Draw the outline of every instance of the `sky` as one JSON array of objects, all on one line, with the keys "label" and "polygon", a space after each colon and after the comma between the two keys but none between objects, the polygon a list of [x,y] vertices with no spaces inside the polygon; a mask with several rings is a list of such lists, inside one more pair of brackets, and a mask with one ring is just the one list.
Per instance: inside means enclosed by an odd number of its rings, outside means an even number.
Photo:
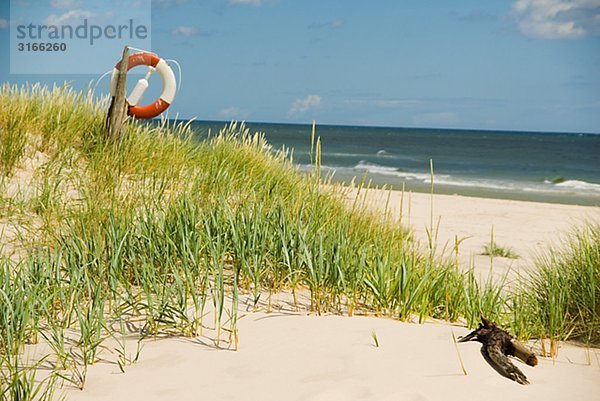
[{"label": "sky", "polygon": [[[453,0],[158,0],[152,0],[151,49],[165,59],[176,59],[182,67],[181,88],[169,110],[169,117],[194,118],[201,120],[241,120],[267,122],[328,124],[600,133],[600,0]],[[72,86],[80,90],[101,74],[10,74],[10,0],[0,0],[0,82],[19,84],[38,81],[49,85],[69,81]],[[13,0],[22,4],[35,3],[56,20],[75,15],[93,15],[94,0]],[[115,52],[114,57],[98,55],[96,62],[100,70],[110,70],[121,55]],[[142,103],[150,103],[160,92],[161,80],[153,75],[150,92]],[[97,94],[108,94],[108,79],[98,83]]]}]

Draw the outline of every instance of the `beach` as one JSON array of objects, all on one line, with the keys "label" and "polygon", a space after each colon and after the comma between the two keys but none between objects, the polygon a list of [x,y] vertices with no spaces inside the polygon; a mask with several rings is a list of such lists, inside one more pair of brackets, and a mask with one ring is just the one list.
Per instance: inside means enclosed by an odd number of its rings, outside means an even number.
[{"label": "beach", "polygon": [[[327,314],[321,316],[297,311],[289,305],[289,293],[274,297],[272,312],[243,310],[239,322],[239,348],[235,352],[224,342],[216,346],[214,332],[208,331],[198,338],[162,338],[145,340],[139,362],[126,367],[124,375],[114,362],[100,362],[89,368],[85,390],[67,389],[67,398],[74,400],[159,400],[163,399],[258,400],[497,400],[595,400],[600,390],[600,350],[562,343],[556,359],[542,357],[539,340],[528,343],[538,355],[539,365],[533,368],[518,361],[514,363],[527,375],[531,384],[524,387],[499,375],[482,357],[480,343],[472,342],[455,345],[453,339],[470,331],[462,325],[430,320],[424,324],[404,323],[393,319],[370,316],[349,317]],[[472,263],[484,278],[490,269],[497,278],[511,271],[530,269],[535,255],[550,244],[560,245],[559,236],[582,223],[600,218],[599,208],[440,195],[433,195],[433,225],[439,225],[438,241],[440,248],[457,237],[464,238],[459,248],[459,262],[466,269]],[[402,223],[412,228],[421,242],[426,242],[426,228],[430,223],[431,196],[427,194],[404,194],[402,205]],[[368,194],[364,204],[371,210],[383,212],[386,202],[393,211],[391,218],[399,218],[402,193],[373,190]],[[491,225],[498,243],[513,248],[519,259],[493,258],[481,255],[482,245],[489,241]],[[114,353],[107,350],[102,356],[109,361],[116,359]],[[346,194],[349,204],[353,203],[354,191]],[[463,374],[459,354],[467,374]]]},{"label": "beach", "polygon": [[6,55],[0,62],[0,401],[138,401],[171,400],[244,401],[600,401],[600,79],[596,49],[600,35],[600,1],[516,0],[505,2],[386,2],[242,0],[30,1],[0,1],[0,45]]},{"label": "beach", "polygon": [[[600,208],[596,207],[473,197],[454,195],[418,193],[370,189],[360,198],[365,200],[360,203],[366,210],[384,214],[387,205],[391,219],[410,228],[425,249],[429,243],[428,231],[434,234],[437,255],[456,258],[455,244],[458,240],[458,263],[464,269],[473,267],[480,276],[487,277],[490,273],[496,278],[500,278],[507,274],[510,278],[534,269],[534,260],[551,246],[566,247],[565,238],[575,229],[593,221],[600,221]],[[515,258],[497,257],[492,258],[483,254],[485,245],[490,243],[493,231],[494,242],[513,251]],[[349,190],[345,198],[348,205],[354,205],[358,190]]]},{"label": "beach", "polygon": [[[596,205],[595,165],[586,159],[555,183],[539,182],[555,172],[519,174],[519,162],[493,182],[480,181],[506,160],[499,156],[490,168],[474,159],[472,177],[456,169],[433,176],[455,183],[494,186],[512,182],[523,193],[537,182],[543,188],[526,201],[444,194],[434,185],[434,194],[409,191],[411,180],[427,187],[432,177],[398,164],[408,159],[391,147],[402,136],[420,136],[410,130],[376,131],[368,157],[354,152],[371,128],[359,128],[348,149],[323,154],[323,158],[340,157],[356,177],[358,164],[407,181],[404,193],[371,188],[366,176],[361,190],[341,185],[327,174],[304,174],[297,160],[275,151],[268,141],[242,124],[233,124],[202,143],[188,125],[130,124],[122,143],[108,143],[100,128],[90,133],[81,126],[103,127],[104,112],[69,89],[34,88],[2,87],[0,102],[12,108],[0,113],[5,122],[17,115],[16,122],[0,131],[9,146],[3,168],[0,226],[0,393],[36,387],[46,398],[137,400],[168,399],[251,400],[316,400],[565,399],[594,400],[600,390],[600,335],[597,311],[599,208],[576,203]],[[532,348],[541,362],[533,368],[514,361],[532,383],[525,387],[504,377],[485,361],[478,342],[456,344],[454,340],[476,327],[482,315],[496,321]],[[566,263],[549,263],[545,275],[535,277],[536,288],[528,285],[537,268],[534,260],[550,246],[553,256],[567,255]],[[424,131],[426,141],[417,147],[423,152],[448,132]],[[580,148],[594,138],[551,136]],[[458,131],[455,147],[481,135]],[[538,202],[547,189],[567,202]],[[482,255],[492,239],[503,256]],[[589,225],[589,232],[570,242],[569,232]],[[579,194],[561,183],[588,182]],[[454,153],[438,147],[445,153],[447,165],[458,165]],[[290,125],[283,127],[297,138],[306,136]],[[318,147],[303,154],[319,161]],[[496,142],[507,143],[507,133],[496,133]],[[333,127],[328,133],[343,136],[343,127]],[[421,167],[427,155],[422,153],[413,162]],[[375,168],[369,158],[390,166]],[[508,194],[496,189],[497,198]],[[50,105],[41,111],[39,102]]]}]

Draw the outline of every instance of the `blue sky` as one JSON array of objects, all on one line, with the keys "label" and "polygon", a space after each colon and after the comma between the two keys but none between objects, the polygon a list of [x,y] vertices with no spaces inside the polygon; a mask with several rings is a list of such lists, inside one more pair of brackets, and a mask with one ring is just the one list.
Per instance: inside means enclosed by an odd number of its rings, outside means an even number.
[{"label": "blue sky", "polygon": [[[170,115],[203,120],[231,120],[307,123],[315,119],[318,123],[331,124],[582,132],[600,132],[600,0],[514,0],[510,1],[342,0],[154,0],[152,10],[152,50],[163,57],[178,60],[183,68],[183,85],[169,111]],[[39,81],[50,84],[69,80],[76,89],[84,86],[97,75],[10,75],[9,61],[9,0],[0,0],[0,81],[18,83]],[[47,3],[48,14],[90,9],[92,0],[37,0]],[[97,60],[110,69],[118,57],[111,60]],[[106,79],[98,86],[98,91],[108,92]],[[156,92],[161,80],[150,81]],[[144,103],[153,100],[150,92]]]}]

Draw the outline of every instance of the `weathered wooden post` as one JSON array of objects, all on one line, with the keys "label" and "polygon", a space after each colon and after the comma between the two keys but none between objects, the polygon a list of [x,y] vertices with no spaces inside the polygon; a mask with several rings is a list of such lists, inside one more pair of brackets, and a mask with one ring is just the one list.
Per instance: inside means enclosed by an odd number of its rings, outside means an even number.
[{"label": "weathered wooden post", "polygon": [[115,93],[111,101],[106,120],[105,129],[105,137],[110,140],[117,141],[121,138],[124,123],[127,117],[126,84],[126,76],[128,69],[128,62],[129,50],[128,46],[125,46],[120,64]]}]

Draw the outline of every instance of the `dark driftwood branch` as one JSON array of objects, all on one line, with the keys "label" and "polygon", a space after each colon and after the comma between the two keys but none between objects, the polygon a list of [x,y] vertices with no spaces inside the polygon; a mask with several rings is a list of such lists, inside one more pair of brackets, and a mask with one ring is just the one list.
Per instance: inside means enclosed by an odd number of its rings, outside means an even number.
[{"label": "dark driftwood branch", "polygon": [[128,48],[127,45],[124,49],[120,65],[115,94],[112,98],[110,106],[107,114],[105,134],[107,138],[116,141],[120,139],[124,123],[127,117],[126,86],[126,76],[128,68]]},{"label": "dark driftwood branch", "polygon": [[521,384],[529,384],[529,381],[522,371],[511,362],[508,356],[514,356],[531,366],[536,366],[538,362],[536,356],[524,345],[520,343],[507,332],[495,324],[482,317],[482,322],[477,329],[466,336],[459,339],[459,342],[477,341],[483,344],[482,353],[485,358],[500,374]]}]

